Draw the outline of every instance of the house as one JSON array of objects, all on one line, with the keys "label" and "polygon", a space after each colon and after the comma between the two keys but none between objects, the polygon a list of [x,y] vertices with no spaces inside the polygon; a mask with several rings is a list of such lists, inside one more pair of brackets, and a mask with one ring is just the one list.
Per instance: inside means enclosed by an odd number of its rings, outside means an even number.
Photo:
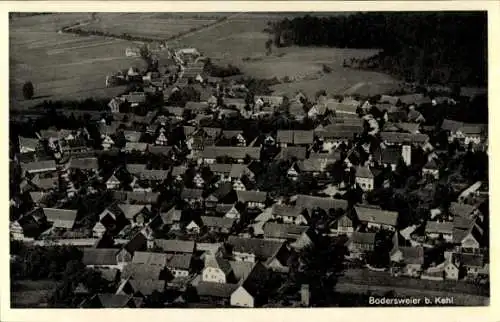
[{"label": "house", "polygon": [[19,149],[21,154],[33,153],[39,151],[42,147],[38,138],[28,138],[20,136],[19,137]]},{"label": "house", "polygon": [[237,284],[215,283],[210,282],[206,282],[200,281],[196,286],[196,291],[199,298],[202,303],[216,304],[223,307],[229,305],[231,296],[238,286]]},{"label": "house", "polygon": [[86,158],[78,158],[70,159],[69,164],[69,169],[77,169],[83,171],[88,171],[97,172],[99,168],[98,161],[98,159],[94,157],[88,157]]},{"label": "house", "polygon": [[108,179],[105,184],[106,184],[106,188],[109,190],[113,190],[119,188],[119,187],[121,184],[120,180],[114,175],[116,174],[112,174]]},{"label": "house", "polygon": [[424,177],[428,176],[433,178],[437,180],[438,178],[439,180],[439,167],[437,163],[435,158],[431,158],[424,166],[422,169],[422,176]]},{"label": "house", "polygon": [[150,210],[148,206],[135,204],[121,203],[117,205],[125,217],[127,219],[134,225],[138,225],[143,226],[148,220],[150,216]]},{"label": "house", "polygon": [[425,229],[425,235],[430,239],[437,239],[441,237],[442,236],[445,241],[450,242],[453,240],[453,224],[454,223],[450,222],[427,221]]},{"label": "house", "polygon": [[204,227],[207,227],[209,231],[227,234],[229,234],[235,223],[235,219],[228,218],[224,217],[202,216],[201,217],[201,221]]},{"label": "house", "polygon": [[268,294],[262,289],[262,285],[265,285],[270,276],[269,272],[263,264],[257,262],[252,268],[250,272],[245,278],[240,280],[236,289],[231,295],[230,302],[231,306],[248,308],[259,307],[265,304],[267,301]]},{"label": "house", "polygon": [[259,260],[265,262],[265,266],[274,270],[281,270],[285,268],[289,253],[284,241],[262,239],[256,238],[249,238],[233,236],[229,236],[227,242],[232,248],[232,256],[236,261],[255,262]]},{"label": "house", "polygon": [[346,235],[350,237],[354,231],[354,226],[353,221],[346,213],[339,218],[333,221],[329,227],[330,231],[331,234],[335,236],[338,235]]},{"label": "house", "polygon": [[234,204],[218,204],[216,207],[216,213],[224,215],[222,216],[224,217],[234,219],[239,219],[241,215],[239,211]]},{"label": "house", "polygon": [[149,242],[151,237],[148,232],[143,230],[133,236],[119,251],[117,255],[117,260],[119,265],[123,265],[123,264],[131,262],[134,254],[137,251],[145,251],[148,247]]},{"label": "house", "polygon": [[170,226],[170,230],[176,231],[181,229],[180,224],[182,215],[182,211],[177,209],[174,208],[176,207],[172,207],[168,212],[164,212],[160,213],[160,215],[163,225]]},{"label": "house", "polygon": [[170,254],[166,265],[175,278],[182,277],[187,277],[190,271],[191,265],[192,254],[186,253],[182,253],[178,254]]},{"label": "house", "polygon": [[300,238],[304,232],[306,232],[309,228],[309,226],[301,226],[293,224],[282,224],[274,222],[266,222],[263,226],[264,238],[269,239],[286,240],[294,242]]},{"label": "house", "polygon": [[196,220],[192,220],[186,225],[185,230],[186,232],[190,234],[199,234],[201,230],[201,223],[200,223]]},{"label": "house", "polygon": [[451,131],[449,135],[449,140],[452,141],[456,139],[462,144],[466,146],[471,143],[476,145],[481,143],[487,135],[487,125],[483,124],[477,124],[463,123],[455,132]]},{"label": "house", "polygon": [[56,169],[56,164],[55,160],[48,160],[44,161],[40,161],[25,163],[21,163],[21,167],[22,171],[23,174],[27,173],[32,174],[40,174],[50,172],[55,172],[57,168]]},{"label": "house", "polygon": [[204,267],[201,273],[201,281],[205,282],[220,283],[226,283],[233,282],[235,279],[234,275],[232,271],[232,267],[227,259],[225,259],[219,256],[211,255],[205,255],[204,258]]},{"label": "house", "polygon": [[48,208],[43,208],[43,213],[49,223],[52,223],[52,228],[57,228],[69,230],[73,228],[77,214],[77,210],[64,209]]},{"label": "house", "polygon": [[83,252],[82,263],[86,266],[92,268],[118,268],[117,255],[119,249],[111,248],[89,248],[85,247],[87,248],[83,248]]},{"label": "house", "polygon": [[461,250],[465,252],[470,252],[474,253],[478,251],[484,244],[483,239],[484,241],[484,234],[483,229],[476,224],[473,224],[466,229],[454,228],[452,232],[452,239],[454,244],[460,247]]},{"label": "house", "polygon": [[350,255],[349,256],[353,258],[361,258],[364,254],[368,252],[373,251],[375,244],[375,233],[370,233],[360,232],[354,231],[351,236],[346,246],[349,251]]},{"label": "house", "polygon": [[279,204],[274,204],[272,207],[273,218],[281,220],[283,223],[287,224],[304,225],[308,225],[308,218],[302,213],[302,209],[296,207]]},{"label": "house", "polygon": [[392,171],[395,171],[398,163],[402,158],[401,149],[397,147],[390,146],[383,149],[377,149],[373,154],[372,161],[377,163],[385,167],[390,167]]},{"label": "house", "polygon": [[307,151],[306,147],[302,146],[286,146],[288,147],[281,148],[280,152],[276,155],[275,159],[278,160],[304,160],[306,157],[306,151]]},{"label": "house", "polygon": [[321,209],[327,212],[333,209],[337,209],[341,210],[346,211],[349,203],[345,200],[325,197],[321,197],[308,195],[297,195],[295,202],[296,207],[300,209],[307,209],[311,214],[311,211],[317,208]]},{"label": "house", "polygon": [[254,103],[256,107],[260,109],[264,106],[269,106],[273,108],[275,108],[279,107],[283,104],[284,98],[283,96],[274,96],[256,95],[255,98]]},{"label": "house", "polygon": [[113,309],[130,308],[136,308],[137,306],[132,295],[125,295],[105,293],[99,293],[81,303],[79,307],[82,308],[109,308]]},{"label": "house", "polygon": [[267,194],[266,192],[258,191],[248,191],[238,190],[236,191],[238,202],[241,202],[247,205],[248,208],[259,208],[261,209],[265,207],[265,203],[267,199]]},{"label": "house", "polygon": [[465,278],[472,279],[477,278],[479,274],[485,266],[485,262],[483,254],[459,253],[452,253],[452,261],[461,268],[465,271]]},{"label": "house", "polygon": [[146,152],[148,149],[148,145],[147,143],[135,142],[126,142],[126,144],[124,148],[123,149],[124,152],[129,153],[134,153],[132,152],[141,153],[146,153]]},{"label": "house", "polygon": [[139,281],[150,280],[164,280],[170,277],[167,270],[165,270],[164,266],[143,264],[141,263],[129,263],[123,267],[121,274],[121,280],[135,280]]},{"label": "house", "polygon": [[129,280],[124,280],[120,285],[117,290],[116,294],[129,295],[136,297],[141,297],[141,298],[149,296],[155,292],[163,293],[165,289],[166,282],[163,280],[157,280],[153,279],[147,280],[137,280],[131,279]]},{"label": "house", "polygon": [[229,175],[231,171],[232,165],[233,164],[212,163],[214,164],[209,164],[209,168],[212,173],[219,176],[220,178],[219,180],[223,182],[230,181],[231,181],[231,177]]},{"label": "house", "polygon": [[420,246],[414,247],[408,247],[398,246],[391,249],[390,256],[391,262],[395,263],[398,265],[402,266],[403,271],[401,272],[405,275],[413,277],[417,276],[421,273],[424,262],[424,248]]},{"label": "house", "polygon": [[278,130],[277,134],[277,138],[276,140],[278,144],[282,147],[286,147],[288,145],[295,145],[299,146],[304,145],[309,145],[313,143],[314,137],[314,131],[286,130]]},{"label": "house", "polygon": [[356,167],[355,182],[360,186],[363,191],[370,191],[374,189],[374,179],[375,177],[373,173],[370,169],[369,167],[363,166]]},{"label": "house", "polygon": [[202,202],[203,200],[203,191],[204,190],[200,189],[183,188],[182,192],[181,193],[181,199],[185,200],[187,202],[191,203],[198,202]]},{"label": "house", "polygon": [[111,147],[115,145],[115,143],[110,136],[106,134],[103,134],[101,135],[102,141],[101,145],[104,151],[105,149],[106,151],[111,149]]},{"label": "house", "polygon": [[163,268],[165,267],[168,260],[168,254],[154,252],[142,251],[136,251],[133,256],[132,261],[133,264],[141,264],[153,266],[157,266]]},{"label": "house", "polygon": [[373,229],[377,230],[382,229],[386,230],[395,231],[398,219],[398,212],[392,211],[383,210],[378,208],[372,207],[355,206],[354,209],[356,214],[359,221],[362,225],[366,225],[367,229],[373,230]]},{"label": "house", "polygon": [[397,145],[410,144],[418,146],[424,146],[429,140],[429,136],[425,134],[417,133],[416,134],[400,132],[386,132],[382,131],[380,134],[382,141],[386,146]]},{"label": "house", "polygon": [[260,160],[260,147],[235,147],[213,146],[207,146],[202,152],[201,150],[199,156],[203,162],[208,164],[215,163],[217,158],[224,157],[228,157],[233,159],[237,162],[234,163],[243,163],[247,157],[251,160]]},{"label": "house", "polygon": [[130,92],[129,94],[123,95],[121,97],[123,101],[130,103],[131,107],[136,107],[145,103],[146,101],[146,94],[143,92]]},{"label": "house", "polygon": [[189,241],[169,239],[155,239],[154,243],[156,247],[160,248],[164,252],[167,254],[192,254],[195,250],[195,241]]}]

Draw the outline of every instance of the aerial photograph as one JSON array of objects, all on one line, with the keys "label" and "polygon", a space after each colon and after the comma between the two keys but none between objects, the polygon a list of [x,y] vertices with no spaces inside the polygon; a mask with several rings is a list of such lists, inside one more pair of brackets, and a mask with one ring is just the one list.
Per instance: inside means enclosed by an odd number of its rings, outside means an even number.
[{"label": "aerial photograph", "polygon": [[195,308],[311,308],[327,307],[490,306],[488,99],[488,15],[486,11],[414,11],[312,12],[9,12],[9,158],[10,308]]}]

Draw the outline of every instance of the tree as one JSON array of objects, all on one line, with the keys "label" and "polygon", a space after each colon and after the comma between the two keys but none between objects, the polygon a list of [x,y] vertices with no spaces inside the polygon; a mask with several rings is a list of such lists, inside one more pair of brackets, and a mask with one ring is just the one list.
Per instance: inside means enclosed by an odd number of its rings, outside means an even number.
[{"label": "tree", "polygon": [[29,82],[24,83],[23,88],[23,97],[26,99],[30,100],[33,98],[34,94],[34,87],[31,81],[27,81]]},{"label": "tree", "polygon": [[266,54],[268,57],[272,52],[272,47],[273,41],[272,39],[269,39],[265,42]]}]

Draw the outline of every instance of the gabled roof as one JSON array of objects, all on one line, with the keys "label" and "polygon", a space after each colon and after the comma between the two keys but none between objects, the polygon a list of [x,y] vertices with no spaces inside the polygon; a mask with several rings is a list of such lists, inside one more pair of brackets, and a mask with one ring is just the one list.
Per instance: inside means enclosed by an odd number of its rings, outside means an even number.
[{"label": "gabled roof", "polygon": [[205,158],[214,159],[218,157],[222,157],[226,156],[238,159],[244,159],[247,155],[253,159],[260,159],[260,147],[235,147],[213,146],[208,146],[200,153],[200,157]]},{"label": "gabled roof", "polygon": [[141,232],[139,232],[126,244],[124,245],[123,249],[124,249],[129,253],[133,255],[136,251],[146,250],[147,246],[147,239],[145,235]]},{"label": "gabled roof", "polygon": [[226,175],[229,175],[230,171],[231,173],[232,164],[214,163],[213,164],[209,164],[209,167],[212,172],[217,173],[222,173]]},{"label": "gabled roof", "polygon": [[211,227],[224,228],[228,229],[232,228],[235,222],[235,219],[224,217],[203,216],[201,216],[201,220],[204,226]]},{"label": "gabled roof", "polygon": [[326,211],[330,209],[336,209],[338,208],[346,210],[348,206],[348,202],[345,200],[326,197],[320,197],[308,195],[297,195],[296,204],[297,208],[306,209],[310,210],[318,207]]},{"label": "gabled roof", "polygon": [[232,293],[237,289],[239,285],[237,284],[216,283],[210,282],[200,282],[196,285],[196,289],[198,296],[206,297],[225,298],[230,298]]},{"label": "gabled roof", "polygon": [[189,270],[189,269],[191,265],[192,254],[184,253],[182,254],[174,254],[168,255],[167,267],[175,269]]},{"label": "gabled roof", "polygon": [[146,204],[152,204],[156,203],[160,194],[159,192],[144,192],[136,191],[138,192],[132,191],[127,191],[126,193],[128,201],[133,201],[137,203]]},{"label": "gabled roof", "polygon": [[119,250],[112,248],[83,248],[83,256],[82,261],[84,265],[117,265],[117,260],[116,256]]},{"label": "gabled roof", "polygon": [[365,178],[374,178],[374,176],[372,172],[369,167],[363,166],[358,166],[356,169],[356,177]]},{"label": "gabled roof", "polygon": [[407,143],[405,142],[412,143],[424,143],[428,141],[429,139],[428,135],[424,134],[416,133],[416,134],[396,132],[381,132],[380,135],[383,141],[385,141],[389,143]]},{"label": "gabled roof", "polygon": [[288,160],[294,158],[299,159],[297,160],[302,160],[306,158],[306,147],[302,146],[289,146],[287,147],[281,148],[280,152],[279,152],[275,158],[275,159],[280,160]]},{"label": "gabled roof", "polygon": [[43,211],[46,217],[49,222],[53,222],[53,226],[56,227],[70,229],[73,227],[77,214],[77,210],[62,209],[50,208],[43,208]]},{"label": "gabled roof", "polygon": [[262,191],[252,191],[254,190],[247,191],[241,190],[237,190],[236,192],[238,200],[239,201],[244,203],[247,202],[258,202],[262,203],[266,201],[267,197],[267,193]]},{"label": "gabled roof", "polygon": [[176,176],[182,175],[186,172],[187,168],[187,167],[182,165],[180,166],[176,166],[172,167],[172,176],[174,177],[178,177]]},{"label": "gabled roof", "polygon": [[189,110],[200,111],[205,109],[208,108],[208,103],[206,102],[197,102],[189,101],[191,102],[187,102],[185,106],[185,109]]},{"label": "gabled roof", "polygon": [[282,217],[283,216],[287,216],[296,217],[300,215],[302,211],[302,209],[298,207],[285,205],[283,204],[274,204],[272,207],[272,213],[273,215]]},{"label": "gabled roof", "polygon": [[172,146],[150,146],[148,147],[148,151],[150,154],[157,155],[162,155],[166,156],[170,154],[172,151]]},{"label": "gabled roof", "polygon": [[448,119],[444,119],[441,125],[441,129],[446,131],[455,132],[460,129],[463,125],[465,123]]},{"label": "gabled roof", "polygon": [[387,147],[384,149],[377,149],[374,153],[374,159],[379,162],[381,162],[384,164],[397,164],[398,162],[402,157],[400,148],[391,147]]},{"label": "gabled roof", "polygon": [[155,239],[155,245],[163,250],[164,252],[169,253],[193,253],[195,248],[195,242],[193,241],[189,241],[169,239]]},{"label": "gabled roof", "polygon": [[136,253],[135,251],[132,261],[132,263],[153,265],[164,266],[165,266],[167,261],[167,254],[152,252],[147,252],[137,251]]},{"label": "gabled roof", "polygon": [[368,222],[392,226],[396,226],[398,218],[398,212],[390,211],[375,208],[371,208],[356,206],[354,208],[358,217],[361,222]]},{"label": "gabled roof", "polygon": [[207,267],[214,268],[218,268],[222,270],[226,276],[232,271],[232,267],[227,259],[225,259],[219,256],[209,255],[208,255],[204,257],[204,266]]},{"label": "gabled roof", "polygon": [[140,174],[146,170],[146,164],[138,164],[128,163],[126,166],[127,172],[128,172],[133,175]]},{"label": "gabled roof", "polygon": [[251,175],[252,173],[246,164],[232,164],[231,166],[231,170],[229,174],[230,177],[233,178],[238,178],[244,175]]},{"label": "gabled roof", "polygon": [[184,199],[195,199],[202,198],[203,192],[203,190],[201,189],[195,189],[187,188],[183,188],[182,192],[181,193],[181,198]]},{"label": "gabled roof", "polygon": [[424,262],[424,248],[422,247],[398,247],[402,254],[403,260],[404,263],[409,264],[423,264]]},{"label": "gabled roof", "polygon": [[21,167],[23,172],[29,171],[28,172],[44,170],[56,170],[56,165],[55,160],[43,160],[45,161],[40,161],[25,163],[21,163]]},{"label": "gabled roof", "polygon": [[233,247],[233,252],[246,253],[254,254],[258,258],[267,259],[272,257],[284,246],[284,241],[268,240],[256,238],[248,238],[233,236],[229,236],[227,242],[227,243]]},{"label": "gabled roof", "polygon": [[124,203],[120,203],[122,204],[118,204],[118,207],[122,212],[127,219],[132,219],[146,208],[146,206],[142,205],[136,205]]},{"label": "gabled roof", "polygon": [[454,253],[453,255],[454,259],[463,265],[467,267],[480,267],[480,268],[484,267],[485,262],[484,260],[484,256],[480,254],[459,253]]},{"label": "gabled roof", "polygon": [[87,158],[79,158],[71,159],[70,162],[70,168],[80,169],[83,170],[98,169],[99,167],[97,158],[93,157],[89,157]]},{"label": "gabled roof", "polygon": [[129,302],[132,300],[132,296],[126,295],[122,295],[106,293],[101,293],[97,295],[96,296],[96,297],[103,308],[121,308],[132,307]]},{"label": "gabled roof", "polygon": [[438,170],[439,168],[439,167],[435,159],[431,159],[425,164],[423,168],[425,169],[434,170]]},{"label": "gabled roof", "polygon": [[39,144],[39,140],[36,138],[28,138],[20,136],[19,137],[19,146],[35,150]]},{"label": "gabled roof", "polygon": [[152,265],[135,263],[128,263],[123,269],[121,274],[121,278],[124,279],[145,280],[149,280],[153,279],[156,280],[160,279],[162,271],[163,271],[164,267],[156,265]]},{"label": "gabled roof", "polygon": [[310,159],[300,160],[296,163],[299,170],[303,172],[322,172],[324,168],[323,166],[323,162],[319,159],[314,159],[308,158]]},{"label": "gabled roof", "polygon": [[466,218],[470,218],[470,217],[476,209],[476,207],[467,204],[463,204],[455,202],[451,202],[449,209],[450,214],[461,217]]},{"label": "gabled roof", "polygon": [[376,233],[370,233],[360,232],[354,231],[351,236],[349,243],[364,244],[366,244],[373,245],[375,242]]},{"label": "gabled roof", "polygon": [[237,280],[245,280],[250,274],[252,270],[255,265],[256,264],[251,262],[237,261],[229,261],[230,264],[232,268],[234,275],[235,276]]},{"label": "gabled roof", "polygon": [[453,223],[451,222],[443,222],[431,221],[427,221],[426,227],[425,228],[425,232],[428,233],[436,233],[441,234],[439,233],[447,234],[451,234],[453,231]]},{"label": "gabled roof", "polygon": [[134,151],[144,152],[148,149],[148,145],[147,143],[131,142],[127,142],[125,146],[124,150],[129,152]]},{"label": "gabled roof", "polygon": [[287,130],[286,130],[278,130],[277,135],[277,142],[279,143],[298,144],[296,145],[313,144],[314,132],[312,131]]},{"label": "gabled roof", "polygon": [[142,133],[137,131],[124,130],[123,132],[125,137],[126,141],[131,142],[139,142],[139,141],[141,137]]},{"label": "gabled roof", "polygon": [[293,224],[283,224],[271,222],[268,222],[263,225],[264,237],[266,238],[289,239],[295,240],[299,238],[299,237],[310,228],[307,226],[301,226]]},{"label": "gabled roof", "polygon": [[161,280],[156,280],[153,279],[149,280],[129,280],[128,282],[132,289],[133,289],[134,293],[139,293],[143,295],[144,296],[151,295],[154,291],[163,292],[165,287],[165,281]]}]

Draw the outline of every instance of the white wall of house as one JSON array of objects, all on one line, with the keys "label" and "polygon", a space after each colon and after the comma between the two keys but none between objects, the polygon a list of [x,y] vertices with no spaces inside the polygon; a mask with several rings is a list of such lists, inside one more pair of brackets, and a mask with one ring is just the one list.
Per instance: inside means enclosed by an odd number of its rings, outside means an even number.
[{"label": "white wall of house", "polygon": [[374,186],[374,182],[373,178],[368,178],[356,177],[356,183],[360,186],[363,191],[369,191],[373,190]]},{"label": "white wall of house", "polygon": [[247,307],[251,308],[254,307],[254,298],[241,286],[239,286],[233,293],[231,296],[230,301],[231,306],[243,307]]},{"label": "white wall of house", "polygon": [[255,263],[255,256],[254,254],[246,253],[234,252],[233,250],[233,255],[235,260],[238,261],[248,262]]},{"label": "white wall of house", "polygon": [[203,269],[202,274],[202,281],[207,282],[222,283],[226,283],[226,277],[224,273],[220,268],[207,267]]}]

